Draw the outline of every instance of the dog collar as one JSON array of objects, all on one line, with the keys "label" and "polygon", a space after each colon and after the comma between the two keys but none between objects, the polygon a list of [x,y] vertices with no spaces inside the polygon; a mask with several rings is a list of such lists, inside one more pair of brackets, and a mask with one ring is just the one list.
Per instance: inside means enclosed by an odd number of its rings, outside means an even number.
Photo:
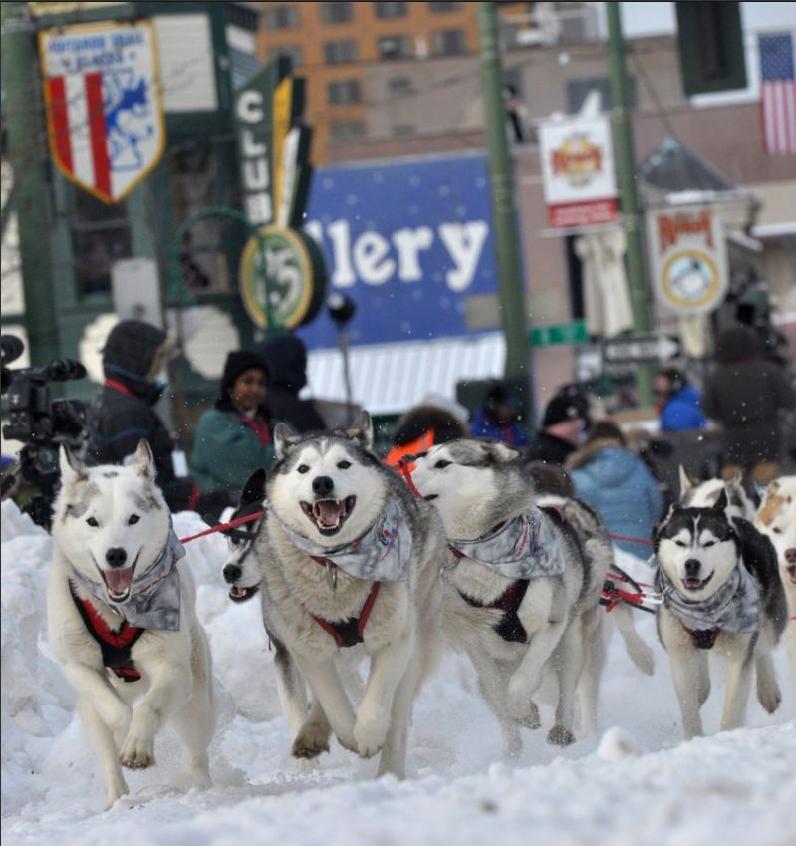
[{"label": "dog collar", "polygon": [[565,568],[563,557],[555,533],[553,519],[534,505],[529,510],[506,522],[477,539],[449,539],[449,550],[458,558],[471,558],[490,567],[503,577],[513,579],[528,579],[562,575]]},{"label": "dog collar", "polygon": [[176,562],[186,554],[177,537],[170,522],[168,536],[163,548],[155,561],[141,576],[134,578],[130,597],[120,606],[111,601],[104,583],[87,578],[72,568],[71,578],[96,598],[118,612],[132,626],[144,629],[178,631],[180,626],[180,584]]},{"label": "dog collar", "polygon": [[739,560],[732,574],[716,592],[705,600],[690,601],[683,597],[660,567],[656,579],[656,586],[663,595],[664,603],[689,631],[699,632],[713,629],[733,633],[748,633],[756,631],[759,626],[760,600],[758,584]]},{"label": "dog collar", "polygon": [[398,498],[391,498],[372,527],[355,541],[331,549],[318,544],[287,526],[280,520],[280,525],[294,545],[303,552],[316,559],[321,558],[357,579],[372,581],[405,581],[408,577],[408,565],[412,547],[412,537],[404,509]]}]

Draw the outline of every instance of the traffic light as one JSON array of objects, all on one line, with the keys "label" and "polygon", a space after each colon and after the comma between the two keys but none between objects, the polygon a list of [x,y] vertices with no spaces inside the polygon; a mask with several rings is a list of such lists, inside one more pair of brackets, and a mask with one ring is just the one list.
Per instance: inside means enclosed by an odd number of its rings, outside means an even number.
[{"label": "traffic light", "polygon": [[747,84],[743,38],[739,2],[706,2],[676,2],[677,36],[684,95],[688,97],[700,94],[713,93],[746,88]]}]

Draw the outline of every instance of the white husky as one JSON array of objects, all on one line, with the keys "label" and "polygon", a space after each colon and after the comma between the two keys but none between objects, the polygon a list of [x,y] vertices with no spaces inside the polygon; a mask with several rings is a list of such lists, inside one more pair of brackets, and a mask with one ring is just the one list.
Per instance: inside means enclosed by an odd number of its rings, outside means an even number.
[{"label": "white husky", "polygon": [[189,571],[179,559],[184,553],[173,532],[170,515],[154,479],[152,455],[147,443],[141,440],[129,466],[82,467],[64,448],[61,453],[62,488],[55,503],[52,533],[56,550],[47,593],[50,646],[77,694],[80,713],[101,764],[105,785],[106,808],[129,790],[120,767],[145,768],[154,764],[154,737],[166,719],[170,719],[187,748],[189,773],[198,784],[209,785],[208,748],[214,732],[215,716],[209,647],[195,613],[195,589]]},{"label": "white husky", "polygon": [[[267,518],[253,546],[262,574],[260,588],[267,629],[280,641],[308,684],[340,743],[367,758],[382,750],[379,771],[403,775],[408,725],[414,698],[436,655],[441,587],[438,570],[445,554],[445,536],[434,508],[414,499],[396,473],[383,466],[372,451],[372,425],[365,413],[351,430],[295,437],[287,427],[279,424],[273,432],[278,459],[267,485]],[[339,651],[358,643],[372,661],[362,703],[354,710],[337,665]],[[319,711],[313,707],[294,740],[293,754],[309,758],[325,750],[326,737],[318,722]]]}]

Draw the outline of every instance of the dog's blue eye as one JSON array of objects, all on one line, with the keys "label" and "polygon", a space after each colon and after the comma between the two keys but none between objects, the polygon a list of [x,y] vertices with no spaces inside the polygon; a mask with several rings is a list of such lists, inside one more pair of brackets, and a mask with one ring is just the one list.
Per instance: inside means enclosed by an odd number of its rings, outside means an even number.
[{"label": "dog's blue eye", "polygon": [[304,464],[298,466],[297,470],[298,472],[303,474],[307,473],[310,469],[308,465]]},{"label": "dog's blue eye", "polygon": [[437,468],[441,469],[446,467],[453,463],[447,460],[441,459],[436,462],[434,466]]},{"label": "dog's blue eye", "polygon": [[136,524],[139,520],[140,518],[138,515],[134,514],[132,514],[128,521],[128,525],[132,525]]},{"label": "dog's blue eye", "polygon": [[98,527],[99,525],[98,521],[93,517],[89,517],[86,521],[88,525],[94,527]]},{"label": "dog's blue eye", "polygon": [[350,462],[346,460],[341,460],[343,461],[338,462],[337,467],[341,469],[347,469],[351,467],[351,462]]}]

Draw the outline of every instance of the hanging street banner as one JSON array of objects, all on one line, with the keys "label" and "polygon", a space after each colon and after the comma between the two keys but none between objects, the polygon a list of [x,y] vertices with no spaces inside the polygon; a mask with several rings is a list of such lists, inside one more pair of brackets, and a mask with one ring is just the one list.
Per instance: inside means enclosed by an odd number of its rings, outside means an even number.
[{"label": "hanging street banner", "polygon": [[669,310],[680,315],[691,315],[707,313],[716,309],[724,300],[728,283],[726,244],[722,223],[714,207],[704,207],[649,209],[647,213],[647,232],[653,284],[657,298]]},{"label": "hanging street banner", "polygon": [[540,151],[549,224],[557,228],[568,228],[610,223],[618,221],[619,209],[610,123],[607,117],[598,116],[549,121],[540,126]]},{"label": "hanging street banner", "polygon": [[131,24],[117,23],[80,25],[44,30],[39,33],[39,45],[51,154],[57,166],[68,179],[106,203],[115,203],[124,199],[159,163],[165,144],[165,132],[153,26],[145,20]]},{"label": "hanging street banner", "polygon": [[323,302],[326,283],[325,261],[318,245],[301,229],[312,171],[309,159],[311,131],[302,121],[304,106],[304,79],[291,77],[291,61],[285,57],[276,57],[237,93],[235,107],[244,212],[252,225],[260,227],[258,236],[250,238],[244,249],[240,264],[239,281],[241,296],[250,319],[260,328],[272,326],[292,329],[314,320]]}]

